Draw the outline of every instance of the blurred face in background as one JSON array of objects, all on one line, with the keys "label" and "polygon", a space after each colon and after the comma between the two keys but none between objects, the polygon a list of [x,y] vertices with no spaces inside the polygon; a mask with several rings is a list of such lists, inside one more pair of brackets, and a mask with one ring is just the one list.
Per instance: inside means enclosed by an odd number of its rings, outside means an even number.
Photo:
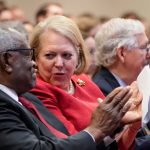
[{"label": "blurred face in background", "polygon": [[76,48],[74,46],[71,41],[62,35],[58,33],[51,30],[46,30],[40,37],[40,48],[39,53],[37,57],[36,61],[38,68],[38,72],[39,74],[42,78],[45,81],[62,89],[67,91],[69,88],[70,81],[73,74],[75,70],[78,63],[78,56]]},{"label": "blurred face in background", "polygon": [[95,72],[96,66],[96,48],[95,41],[93,37],[89,37],[85,39],[85,44],[87,48],[87,49],[89,52],[89,67],[86,72],[88,74],[93,74]]},{"label": "blurred face in background", "polygon": [[0,14],[0,21],[6,21],[13,20],[13,16],[11,12],[12,11],[5,9],[7,10],[3,10]]},{"label": "blurred face in background", "polygon": [[50,5],[47,9],[47,17],[55,15],[63,15],[64,14],[63,9],[62,7],[55,5]]}]

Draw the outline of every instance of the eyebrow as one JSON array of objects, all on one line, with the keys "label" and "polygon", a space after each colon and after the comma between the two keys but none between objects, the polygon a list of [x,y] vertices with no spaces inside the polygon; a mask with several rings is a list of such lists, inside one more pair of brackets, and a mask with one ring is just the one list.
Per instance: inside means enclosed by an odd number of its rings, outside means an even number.
[{"label": "eyebrow", "polygon": [[147,41],[147,42],[139,47],[143,48],[146,48],[147,45],[150,44],[150,41]]}]

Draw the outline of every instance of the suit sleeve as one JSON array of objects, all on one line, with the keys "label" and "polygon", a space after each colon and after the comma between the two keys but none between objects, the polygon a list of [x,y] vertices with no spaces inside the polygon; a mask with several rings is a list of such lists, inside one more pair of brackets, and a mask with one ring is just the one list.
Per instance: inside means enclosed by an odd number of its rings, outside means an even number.
[{"label": "suit sleeve", "polygon": [[[44,106],[60,120],[64,125],[67,129],[68,131],[71,135],[76,133],[78,132],[77,130],[71,121],[69,121],[63,113],[63,112],[60,107],[59,104],[59,103],[55,96],[56,95],[58,96],[59,92],[57,94],[54,92],[55,94],[54,94],[51,92],[50,91],[46,86],[37,86],[37,87],[31,90],[30,92],[33,94],[43,102]],[[63,98],[65,97],[61,97],[61,101]]]},{"label": "suit sleeve", "polygon": [[37,132],[39,128],[37,124],[33,124],[33,122],[27,121],[29,122],[25,122],[26,118],[22,119],[22,114],[18,113],[20,112],[14,111],[14,106],[12,109],[11,105],[9,108],[1,105],[0,108],[0,150],[50,150],[75,150],[79,149],[86,150],[95,150],[96,145],[93,141],[92,139],[86,132],[82,132],[66,139],[56,139],[55,137],[49,138],[47,137],[49,136],[43,136],[40,132]]}]

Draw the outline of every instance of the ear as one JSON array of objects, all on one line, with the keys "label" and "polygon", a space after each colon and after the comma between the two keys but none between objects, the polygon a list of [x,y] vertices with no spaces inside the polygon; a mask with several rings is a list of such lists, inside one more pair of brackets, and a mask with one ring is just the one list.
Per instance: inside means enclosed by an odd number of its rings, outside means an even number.
[{"label": "ear", "polygon": [[12,60],[11,62],[12,55],[9,53],[2,53],[0,57],[1,68],[6,72],[10,74],[12,71]]},{"label": "ear", "polygon": [[126,48],[122,47],[118,48],[117,49],[117,55],[119,60],[123,63],[124,63],[127,50]]}]

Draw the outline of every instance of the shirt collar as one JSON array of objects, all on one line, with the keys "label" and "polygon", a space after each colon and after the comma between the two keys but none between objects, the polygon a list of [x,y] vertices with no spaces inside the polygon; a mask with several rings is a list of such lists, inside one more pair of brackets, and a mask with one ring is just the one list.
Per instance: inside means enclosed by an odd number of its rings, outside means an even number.
[{"label": "shirt collar", "polygon": [[19,103],[18,96],[17,94],[14,90],[9,88],[4,85],[0,84],[0,90],[1,90],[8,95],[13,99]]},{"label": "shirt collar", "polygon": [[115,74],[111,72],[120,85],[122,87],[128,86],[127,85],[121,78],[120,80],[120,77]]}]

